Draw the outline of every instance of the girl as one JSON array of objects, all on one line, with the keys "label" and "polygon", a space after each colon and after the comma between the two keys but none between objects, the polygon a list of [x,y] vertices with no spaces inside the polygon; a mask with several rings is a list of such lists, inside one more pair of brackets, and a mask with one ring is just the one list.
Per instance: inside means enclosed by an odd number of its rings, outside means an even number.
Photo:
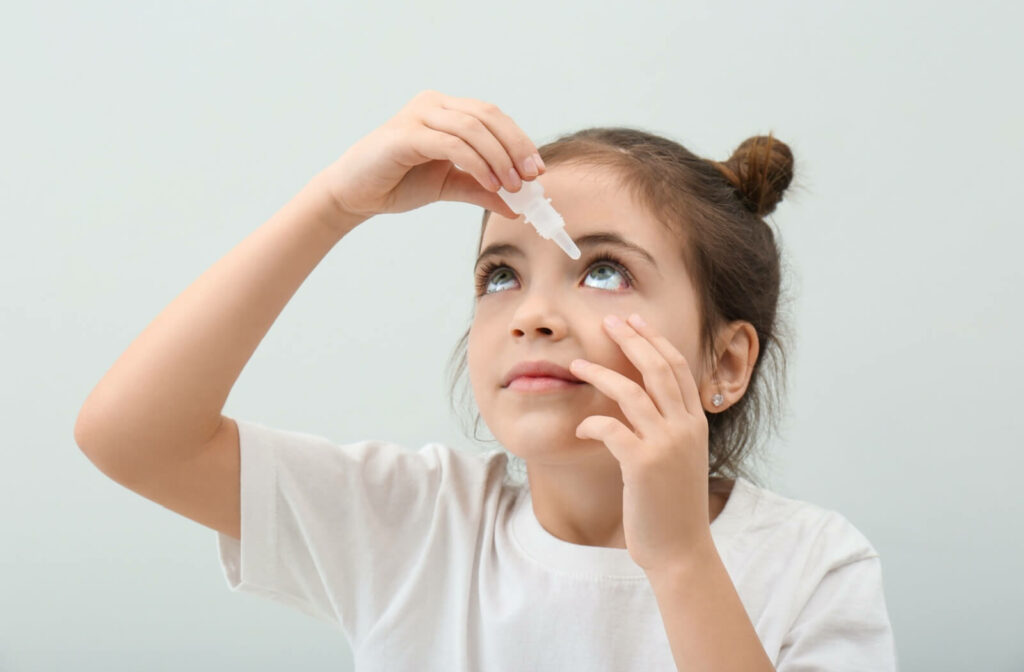
[{"label": "girl", "polygon": [[[358,670],[895,670],[897,664],[877,551],[843,515],[760,488],[742,468],[761,418],[773,418],[762,362],[781,357],[776,321],[780,281],[779,253],[764,217],[773,210],[793,176],[790,149],[770,136],[749,138],[724,164],[701,159],[670,140],[629,128],[589,128],[539,148],[493,104],[425,91],[310,181],[296,197],[174,300],[120,357],[83,404],[75,429],[76,442],[105,474],[154,501],[217,530],[220,558],[229,586],[285,603],[339,626],[351,645]],[[459,200],[484,207],[472,324],[463,341],[475,403],[503,449],[474,455],[431,442],[416,451],[378,440],[338,445],[325,438],[224,417],[220,410],[246,362],[299,285],[340,238],[376,214],[404,212],[438,200]],[[574,261],[514,214],[495,192],[538,178],[584,256]],[[507,478],[510,455],[526,464],[525,484]]]}]

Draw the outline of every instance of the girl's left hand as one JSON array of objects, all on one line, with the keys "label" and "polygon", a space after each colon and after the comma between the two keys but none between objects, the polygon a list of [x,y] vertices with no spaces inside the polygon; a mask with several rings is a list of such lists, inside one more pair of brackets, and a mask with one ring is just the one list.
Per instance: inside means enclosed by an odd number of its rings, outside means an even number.
[{"label": "girl's left hand", "polygon": [[576,429],[576,437],[602,440],[620,464],[623,478],[623,525],[626,546],[633,560],[648,574],[672,570],[713,548],[709,519],[708,456],[708,426],[694,376],[684,356],[666,339],[649,326],[642,324],[634,313],[628,321],[611,325],[605,320],[605,329],[642,374],[645,388],[618,372],[588,361],[582,368],[576,359],[571,366],[572,374],[591,384],[618,403],[635,432],[614,417],[595,415],[587,417]]}]

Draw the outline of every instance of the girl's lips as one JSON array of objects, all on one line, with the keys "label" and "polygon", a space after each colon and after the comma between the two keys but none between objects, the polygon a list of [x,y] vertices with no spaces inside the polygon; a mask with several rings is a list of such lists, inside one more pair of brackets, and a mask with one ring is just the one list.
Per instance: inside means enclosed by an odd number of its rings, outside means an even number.
[{"label": "girl's lips", "polygon": [[558,378],[572,382],[583,382],[566,368],[552,361],[544,360],[520,361],[508,371],[503,381],[503,386],[507,386],[513,380],[518,377],[551,377]]},{"label": "girl's lips", "polygon": [[563,390],[578,387],[585,383],[579,382],[573,382],[559,378],[543,376],[536,377],[530,376],[520,376],[512,380],[507,387],[507,389],[523,392],[542,392]]}]

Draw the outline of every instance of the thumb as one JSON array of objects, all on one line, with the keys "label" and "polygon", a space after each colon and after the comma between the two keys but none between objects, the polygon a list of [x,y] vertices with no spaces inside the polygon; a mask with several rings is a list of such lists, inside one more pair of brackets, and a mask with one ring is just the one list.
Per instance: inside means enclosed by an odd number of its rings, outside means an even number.
[{"label": "thumb", "polygon": [[520,216],[514,212],[497,193],[486,190],[472,174],[453,167],[444,183],[438,200],[467,202],[487,209],[509,219],[515,219]]}]

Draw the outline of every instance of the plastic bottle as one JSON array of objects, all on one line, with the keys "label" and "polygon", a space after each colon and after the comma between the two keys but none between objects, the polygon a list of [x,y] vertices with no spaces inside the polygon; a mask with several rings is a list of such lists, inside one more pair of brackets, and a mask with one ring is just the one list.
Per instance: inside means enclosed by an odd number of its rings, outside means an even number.
[{"label": "plastic bottle", "polygon": [[550,204],[551,198],[544,198],[543,186],[535,179],[531,181],[523,181],[521,189],[514,193],[499,187],[498,194],[514,212],[525,216],[526,221],[530,222],[543,239],[553,239],[570,258],[579,259],[581,255],[580,251],[564,229],[564,220]]}]

